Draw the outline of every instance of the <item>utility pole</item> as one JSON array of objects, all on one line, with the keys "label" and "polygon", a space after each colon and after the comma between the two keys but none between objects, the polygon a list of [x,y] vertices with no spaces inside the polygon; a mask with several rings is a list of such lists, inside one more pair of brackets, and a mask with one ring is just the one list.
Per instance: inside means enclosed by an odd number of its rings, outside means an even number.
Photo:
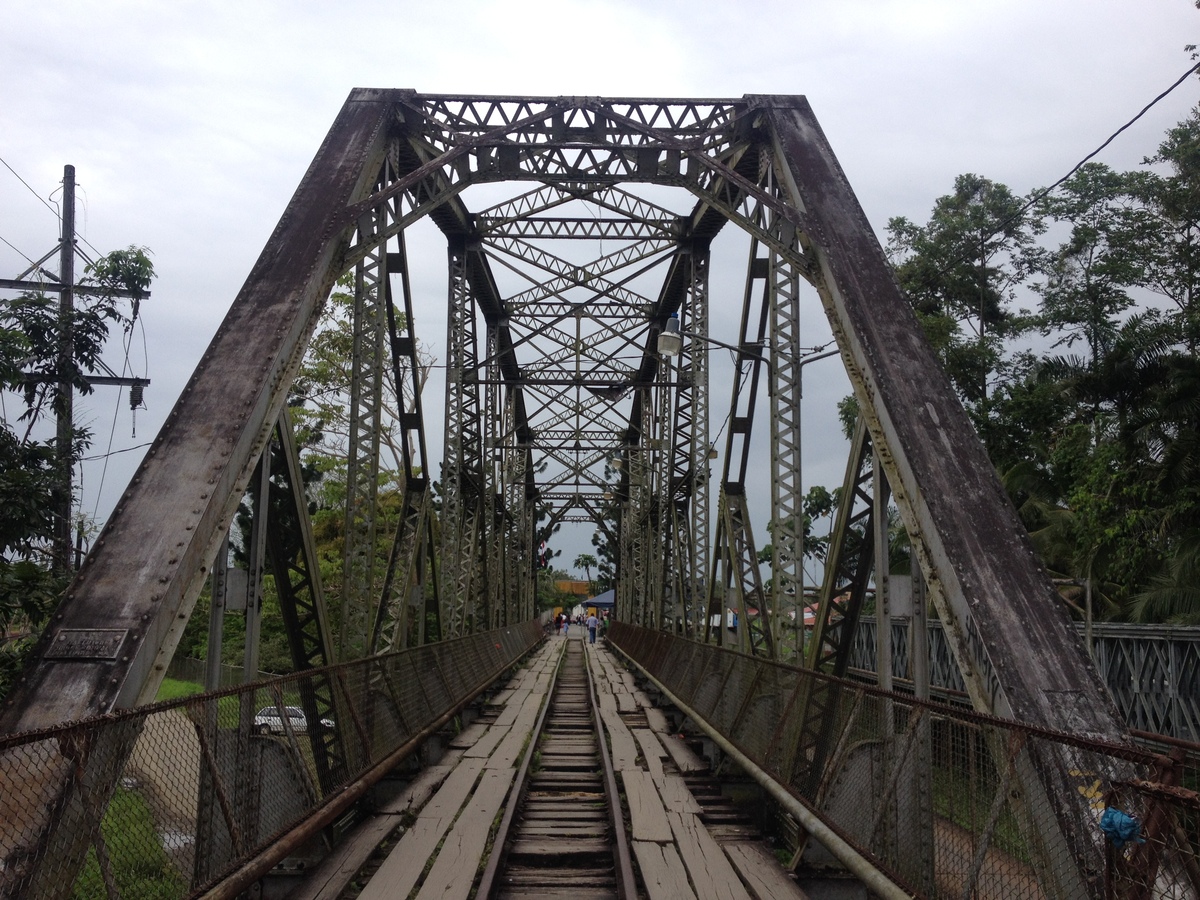
[{"label": "utility pole", "polygon": [[[14,279],[0,279],[0,290],[23,291],[32,294],[59,292],[59,336],[54,375],[25,373],[25,384],[57,382],[57,396],[53,406],[56,417],[56,469],[62,493],[53,511],[52,564],[56,571],[65,572],[72,570],[73,449],[74,439],[73,417],[75,346],[73,327],[76,295],[102,295],[133,299],[136,303],[151,296],[148,290],[135,291],[75,283],[75,259],[78,251],[75,232],[75,167],[64,165],[60,243]],[[99,367],[109,375],[83,374],[89,384],[131,387],[131,405],[136,408],[150,379],[120,376],[98,360]],[[60,264],[58,278],[41,267],[57,251]]]},{"label": "utility pole", "polygon": [[57,459],[62,495],[59,499],[54,531],[53,550],[54,568],[60,571],[69,571],[71,567],[71,515],[73,503],[73,380],[71,376],[74,363],[73,315],[74,311],[75,213],[75,168],[65,164],[63,182],[63,205],[60,250],[59,350],[57,368],[59,382],[56,406],[57,426]]}]

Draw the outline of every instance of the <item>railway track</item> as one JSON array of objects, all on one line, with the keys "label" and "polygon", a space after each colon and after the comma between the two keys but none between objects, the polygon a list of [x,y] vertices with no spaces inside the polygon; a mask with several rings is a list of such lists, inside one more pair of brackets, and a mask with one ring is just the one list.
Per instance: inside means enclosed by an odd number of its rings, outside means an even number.
[{"label": "railway track", "polygon": [[531,742],[535,752],[527,753],[517,777],[516,803],[510,804],[502,820],[476,897],[508,900],[534,897],[579,900],[635,900],[637,893],[613,769],[602,733],[582,640],[568,640],[548,701]]}]

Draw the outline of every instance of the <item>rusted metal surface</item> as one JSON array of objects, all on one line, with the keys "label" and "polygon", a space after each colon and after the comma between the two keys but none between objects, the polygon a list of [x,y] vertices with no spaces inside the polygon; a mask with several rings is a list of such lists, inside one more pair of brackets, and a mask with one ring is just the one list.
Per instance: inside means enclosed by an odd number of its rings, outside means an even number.
[{"label": "rusted metal surface", "polygon": [[[338,270],[347,226],[341,210],[368,191],[383,150],[390,105],[379,96],[362,95],[345,105],[265,249],[68,592],[68,597],[35,652],[43,662],[26,673],[0,716],[0,730],[10,733],[39,728],[131,705],[154,694],[217,549],[217,539],[227,528],[255,463],[282,408],[305,341]],[[125,632],[115,659],[55,658],[50,650],[64,631],[101,628]]]},{"label": "rusted metal surface", "polygon": [[[764,771],[786,792],[820,814],[826,825],[891,879],[921,896],[1096,897],[1111,889],[1114,896],[1194,896],[1200,889],[1200,814],[1193,791],[1172,788],[1200,778],[1200,745],[1164,741],[1163,752],[1136,748],[936,704],[619,622],[609,629],[608,642],[674,694],[701,721]],[[1053,840],[1044,825],[1057,819],[1056,798],[1023,788],[1029,766],[1068,757],[1089,760],[1088,767],[1062,772],[1063,792],[1085,799],[1091,814],[1086,829],[1098,840],[1071,848]],[[900,788],[913,772],[914,748],[927,732],[932,748],[933,816],[923,821],[907,803]],[[1107,804],[1137,818],[1144,842],[1113,847],[1097,826]],[[823,693],[820,711],[826,745],[808,757],[799,752],[807,726],[798,713],[802,696]],[[934,846],[934,869],[929,880],[919,856],[906,848],[914,830],[926,830]],[[821,772],[813,772],[818,760],[832,760]]]},{"label": "rusted metal surface", "polygon": [[[971,688],[979,708],[1038,724],[1119,741],[1124,733],[1118,715],[1082,649],[983,448],[888,267],[879,244],[804,98],[755,98],[764,109],[787,166],[795,201],[805,209],[809,251],[819,275],[819,289],[838,338],[854,363],[851,376],[903,516],[942,616],[957,623],[964,663],[980,670]],[[979,637],[976,647],[969,649],[968,627]]]},{"label": "rusted metal surface", "polygon": [[[408,650],[34,732],[0,738],[0,815],[0,896],[20,899],[99,895],[113,879],[123,896],[154,871],[161,896],[184,896],[210,887],[216,896],[235,896],[284,858],[297,853],[402,759],[540,642],[541,626],[533,622]],[[337,684],[337,719],[305,720],[297,727],[284,715],[284,734],[244,733],[238,709],[302,707],[303,695]],[[304,737],[330,730],[347,750],[345,766],[323,774]],[[72,785],[68,807],[58,810],[57,829],[47,832],[45,809],[64,778]],[[83,860],[46,836],[66,835],[98,853],[98,862],[79,871]],[[245,802],[243,771],[258,775],[252,802]],[[101,836],[98,825],[106,816],[123,824]],[[118,797],[121,805],[109,816],[109,804]]]}]

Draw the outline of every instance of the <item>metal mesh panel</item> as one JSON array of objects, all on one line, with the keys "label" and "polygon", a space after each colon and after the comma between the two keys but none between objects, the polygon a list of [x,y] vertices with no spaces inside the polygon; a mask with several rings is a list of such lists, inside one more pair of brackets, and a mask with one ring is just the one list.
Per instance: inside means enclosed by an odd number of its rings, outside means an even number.
[{"label": "metal mesh panel", "polygon": [[[1095,622],[1092,658],[1128,726],[1189,741],[1200,741],[1200,628],[1185,626],[1147,626]],[[965,685],[940,621],[929,622],[930,662],[930,682],[940,697],[955,702],[966,699]],[[876,622],[862,619],[856,627],[849,665],[855,675],[876,672]],[[913,678],[908,651],[909,620],[898,617],[892,621],[893,649],[893,677],[899,681]],[[1084,623],[1075,623],[1080,635],[1084,634]]]},{"label": "metal mesh panel", "polygon": [[[438,721],[475,696],[542,638],[541,626],[531,623],[112,715],[0,739],[0,896],[39,897],[186,896],[259,853],[274,837],[292,829]],[[311,721],[305,696],[331,680],[334,700],[332,717]],[[294,856],[315,858],[319,847],[298,847]],[[324,753],[332,740],[345,752]],[[332,772],[330,759],[347,760]]]},{"label": "metal mesh panel", "polygon": [[[1196,897],[1200,891],[1200,746],[1157,735],[1153,748],[1107,745],[896,694],[672,636],[618,623],[609,630],[609,641],[681,701],[706,726],[723,736],[891,877],[921,897]],[[1137,836],[1123,844],[1106,835],[1099,823],[1110,808],[1135,818]],[[806,709],[825,710],[822,722],[803,723]],[[813,744],[800,743],[805,733],[819,736]]]}]

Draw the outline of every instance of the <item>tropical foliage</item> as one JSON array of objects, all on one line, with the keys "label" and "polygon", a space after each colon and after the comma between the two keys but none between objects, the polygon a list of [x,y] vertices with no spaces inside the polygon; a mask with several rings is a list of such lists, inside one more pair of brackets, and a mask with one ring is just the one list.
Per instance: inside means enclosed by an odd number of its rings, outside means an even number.
[{"label": "tropical foliage", "polygon": [[1096,615],[1142,622],[1200,623],[1200,594],[1195,586],[1200,560],[1200,331],[1200,107],[1167,134],[1157,151],[1138,171],[1121,173],[1097,162],[1084,165],[1051,192],[1036,191],[1027,199],[1014,197],[1006,187],[975,175],[959,176],[951,194],[936,200],[929,221],[921,226],[899,217],[889,222],[889,252],[898,277],[1052,574],[1062,580],[1067,601],[1081,608],[1091,602]]},{"label": "tropical foliage", "polygon": [[[89,289],[76,295],[71,313],[64,316],[57,296],[26,292],[0,306],[0,390],[14,392],[24,401],[16,421],[0,421],[0,697],[6,692],[9,678],[19,669],[35,634],[52,612],[66,583],[65,559],[54,559],[51,550],[56,513],[67,490],[57,439],[38,440],[38,423],[65,408],[61,381],[70,382],[72,390],[85,395],[93,390],[87,375],[95,372],[113,324],[129,330],[138,316],[139,294],[148,290],[155,273],[148,249],[133,246],[114,252],[87,266],[80,283]],[[92,442],[88,429],[73,425],[66,462],[72,469]],[[63,325],[69,328],[73,353],[62,356]],[[116,296],[118,290],[135,294],[130,307]]]}]

